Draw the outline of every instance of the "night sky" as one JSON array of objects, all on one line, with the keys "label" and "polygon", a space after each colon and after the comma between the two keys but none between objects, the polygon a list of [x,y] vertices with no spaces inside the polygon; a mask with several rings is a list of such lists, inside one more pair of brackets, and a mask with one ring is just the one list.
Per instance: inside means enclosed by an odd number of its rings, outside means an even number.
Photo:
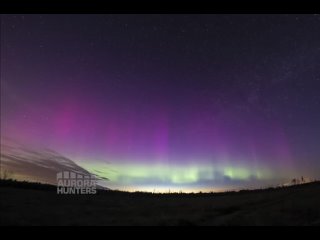
[{"label": "night sky", "polygon": [[38,149],[47,148],[59,152],[86,169],[109,178],[106,185],[116,189],[163,191],[168,190],[199,191],[259,187],[288,182],[294,177],[320,178],[320,14],[304,15],[1,15],[1,138],[7,137]]}]

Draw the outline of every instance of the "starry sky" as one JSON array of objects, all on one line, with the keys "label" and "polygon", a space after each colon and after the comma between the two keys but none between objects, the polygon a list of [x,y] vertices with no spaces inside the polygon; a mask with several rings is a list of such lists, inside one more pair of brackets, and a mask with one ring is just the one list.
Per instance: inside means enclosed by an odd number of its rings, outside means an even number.
[{"label": "starry sky", "polygon": [[153,15],[54,15],[45,15],[1,15],[1,137],[8,137],[37,148],[52,149],[71,159],[85,169],[110,179],[105,185],[116,189],[162,191],[168,190],[203,191],[258,187],[284,183],[296,177],[320,178],[320,14],[298,15],[224,15],[220,14],[202,15],[167,14]]}]

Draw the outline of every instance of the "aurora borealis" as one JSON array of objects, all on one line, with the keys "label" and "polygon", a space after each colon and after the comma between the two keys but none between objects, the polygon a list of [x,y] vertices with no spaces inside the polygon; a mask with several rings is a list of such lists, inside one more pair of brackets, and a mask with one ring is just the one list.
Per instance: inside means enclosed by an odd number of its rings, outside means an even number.
[{"label": "aurora borealis", "polygon": [[288,182],[294,177],[320,178],[320,16],[316,14],[300,15],[218,15],[1,15],[1,137],[8,137],[38,149],[52,149],[71,159],[87,170],[108,178],[106,185],[112,188],[130,190],[167,191],[212,191],[239,188],[261,187]]}]

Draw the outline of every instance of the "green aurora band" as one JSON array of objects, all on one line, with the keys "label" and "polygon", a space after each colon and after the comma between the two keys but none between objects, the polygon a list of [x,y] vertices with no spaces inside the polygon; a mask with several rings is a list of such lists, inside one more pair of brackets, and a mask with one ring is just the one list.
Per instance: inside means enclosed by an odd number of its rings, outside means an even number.
[{"label": "green aurora band", "polygon": [[[206,191],[214,191],[227,190],[229,187],[220,187],[219,182],[225,184],[225,180],[229,180],[231,188],[235,188],[240,187],[242,182],[246,182],[253,179],[257,181],[266,181],[272,179],[274,176],[273,172],[267,168],[250,168],[242,166],[229,166],[202,164],[189,164],[181,166],[177,165],[161,164],[134,164],[126,163],[108,164],[96,162],[92,163],[86,162],[79,162],[77,163],[89,171],[103,178],[108,178],[104,185],[108,186],[114,189],[126,190],[153,191],[166,191],[170,188],[171,190],[188,192],[192,191],[196,191],[200,189]],[[204,184],[203,183],[212,182],[212,187],[207,187],[208,184]]]}]

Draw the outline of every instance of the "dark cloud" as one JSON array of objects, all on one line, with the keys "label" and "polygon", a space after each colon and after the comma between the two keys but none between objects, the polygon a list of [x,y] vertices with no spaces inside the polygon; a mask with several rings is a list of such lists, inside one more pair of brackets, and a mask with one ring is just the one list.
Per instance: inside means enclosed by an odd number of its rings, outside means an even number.
[{"label": "dark cloud", "polygon": [[[78,165],[70,159],[54,151],[49,149],[35,150],[25,145],[23,145],[9,138],[1,138],[1,169],[2,173],[6,172],[7,177],[23,180],[35,181],[52,184],[56,184],[56,173],[63,171],[71,171],[86,175],[92,175],[92,173],[86,170]],[[100,177],[99,174],[94,174],[99,180],[109,180],[105,177]]]}]

